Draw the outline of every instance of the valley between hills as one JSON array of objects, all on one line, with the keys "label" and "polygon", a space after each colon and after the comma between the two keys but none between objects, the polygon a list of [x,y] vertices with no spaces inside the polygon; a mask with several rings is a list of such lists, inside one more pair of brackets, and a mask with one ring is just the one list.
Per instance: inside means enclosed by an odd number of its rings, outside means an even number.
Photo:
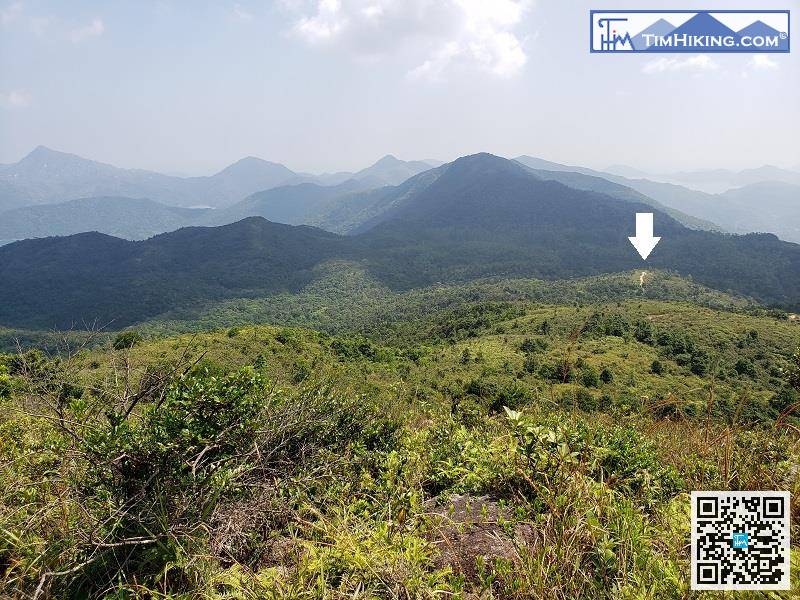
[{"label": "valley between hills", "polygon": [[[67,170],[50,179],[32,166],[4,199],[2,236],[27,238],[0,246],[0,586],[7,597],[100,598],[689,598],[689,518],[691,490],[792,490],[792,515],[798,514],[800,367],[800,247],[780,231],[736,233],[712,213],[669,201],[672,183],[640,182],[578,168],[478,154],[439,164],[385,160],[367,173],[304,177],[250,160],[219,177],[167,180],[93,166],[36,151]],[[652,212],[661,241],[645,264],[628,242],[637,212]],[[100,194],[58,204],[57,179],[68,194]],[[795,546],[791,555],[793,586],[800,572]]]}]

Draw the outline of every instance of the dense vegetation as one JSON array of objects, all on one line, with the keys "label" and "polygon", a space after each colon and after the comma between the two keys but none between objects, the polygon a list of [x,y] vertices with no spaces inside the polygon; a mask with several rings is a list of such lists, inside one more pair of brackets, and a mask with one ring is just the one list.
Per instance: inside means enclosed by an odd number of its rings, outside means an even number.
[{"label": "dense vegetation", "polygon": [[[678,598],[688,597],[688,491],[700,489],[788,489],[794,493],[793,515],[799,514],[796,404],[800,401],[800,330],[794,321],[762,313],[706,290],[706,304],[729,302],[728,310],[614,294],[626,281],[610,278],[550,287],[528,281],[527,294],[541,293],[539,303],[520,293],[526,282],[425,291],[394,298],[397,320],[370,326],[370,339],[348,331],[342,320],[337,335],[290,327],[246,326],[167,338],[128,330],[97,346],[90,338],[54,353],[31,350],[0,357],[0,585],[6,597],[313,598],[325,597]],[[652,284],[675,290],[678,282],[658,274]],[[545,303],[543,295],[559,293],[563,303]]]},{"label": "dense vegetation", "polygon": [[[795,307],[800,297],[800,247],[767,236],[729,236],[686,228],[631,190],[579,173],[532,171],[512,161],[479,154],[422,173],[397,186],[353,193],[343,205],[338,193],[362,186],[348,181],[337,189],[308,184],[279,188],[250,197],[246,210],[278,210],[287,221],[314,214],[347,236],[253,218],[216,228],[188,228],[135,243],[96,233],[18,242],[0,251],[0,355],[0,598],[553,598],[684,598],[689,596],[688,492],[705,489],[776,489],[794,492],[793,516],[800,514],[800,326],[795,316],[755,301]],[[663,241],[647,264],[675,269],[643,271],[625,237],[637,210],[654,211]],[[283,170],[246,161],[230,168],[257,179]],[[378,164],[386,175],[425,167],[386,159]]]},{"label": "dense vegetation", "polygon": [[[519,164],[489,155],[475,155],[421,174],[379,196],[381,210],[359,217],[366,231],[348,238],[305,226],[291,227],[253,218],[217,228],[188,228],[140,242],[129,242],[96,234],[23,241],[0,248],[0,324],[13,327],[64,328],[81,321],[127,325],[152,318],[168,310],[204,302],[295,292],[312,282],[315,267],[332,260],[353,260],[387,288],[397,291],[488,277],[532,277],[555,279],[622,271],[640,267],[641,261],[626,240],[637,211],[655,211],[649,206],[540,179]],[[669,268],[719,290],[734,290],[767,303],[795,307],[800,297],[800,247],[767,235],[732,236],[688,229],[665,214],[656,212],[657,231],[663,238],[647,265]]]}]

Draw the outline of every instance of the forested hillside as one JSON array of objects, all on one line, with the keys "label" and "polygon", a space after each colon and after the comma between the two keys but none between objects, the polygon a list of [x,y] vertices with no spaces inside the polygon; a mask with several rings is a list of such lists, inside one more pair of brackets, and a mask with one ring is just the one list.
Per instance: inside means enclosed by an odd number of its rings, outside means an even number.
[{"label": "forested hillside", "polygon": [[688,596],[689,491],[707,489],[787,489],[798,495],[795,404],[800,400],[799,326],[789,320],[644,299],[602,301],[619,283],[599,280],[563,290],[596,300],[584,305],[461,297],[437,306],[432,295],[409,304],[386,329],[375,320],[368,339],[343,330],[337,335],[284,327],[239,327],[160,340],[129,330],[94,348],[90,336],[77,345],[0,357],[0,587],[17,597],[211,597],[481,597],[522,598],[634,597],[683,598]]},{"label": "forested hillside", "polygon": [[120,327],[192,301],[297,290],[310,281],[312,268],[330,256],[338,254],[342,243],[338,236],[317,229],[276,224],[256,217],[232,225],[216,228],[187,228],[140,242],[131,242],[96,233],[18,242],[1,248],[0,271],[7,284],[0,289],[5,319],[48,329],[57,324],[61,329],[84,323],[112,323]]},{"label": "forested hillside", "polygon": [[800,247],[767,235],[735,236],[689,229],[649,206],[540,179],[518,163],[484,154],[464,158],[408,180],[404,185],[370,197],[372,216],[361,223],[359,235],[344,237],[306,226],[292,227],[252,218],[218,228],[187,228],[140,242],[128,242],[96,234],[23,241],[0,248],[0,277],[7,284],[0,289],[0,325],[20,327],[62,328],[76,322],[113,322],[121,326],[151,318],[168,309],[196,303],[297,291],[312,280],[314,267],[331,260],[354,260],[391,290],[406,290],[444,282],[463,282],[482,277],[529,277],[557,279],[631,270],[644,265],[626,238],[633,233],[636,212],[654,212],[660,243],[646,264],[676,271],[712,288],[741,293],[765,303],[794,308],[800,303]]}]

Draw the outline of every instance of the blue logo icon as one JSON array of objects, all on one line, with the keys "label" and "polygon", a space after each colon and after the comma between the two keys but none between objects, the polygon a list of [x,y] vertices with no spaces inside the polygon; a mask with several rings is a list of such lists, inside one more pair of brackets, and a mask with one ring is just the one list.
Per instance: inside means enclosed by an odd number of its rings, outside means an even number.
[{"label": "blue logo icon", "polygon": [[750,11],[746,10],[668,11],[649,10],[617,11],[591,10],[590,15],[590,51],[609,53],[626,52],[665,53],[785,53],[790,51],[790,10]]},{"label": "blue logo icon", "polygon": [[748,533],[734,533],[732,537],[732,547],[740,549],[748,549],[749,538]]}]

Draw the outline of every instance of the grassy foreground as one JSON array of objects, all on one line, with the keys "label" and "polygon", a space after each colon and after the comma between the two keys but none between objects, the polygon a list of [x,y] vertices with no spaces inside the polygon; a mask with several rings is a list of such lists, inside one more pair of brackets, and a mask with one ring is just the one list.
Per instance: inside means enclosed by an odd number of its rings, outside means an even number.
[{"label": "grassy foreground", "polygon": [[[88,344],[52,355],[34,350],[0,357],[0,596],[14,598],[652,598],[719,597],[689,593],[689,491],[704,489],[789,489],[793,494],[792,515],[798,516],[800,450],[796,426],[800,325],[791,321],[702,308],[694,304],[639,299],[588,306],[489,301],[456,304],[391,327],[383,340],[323,333],[307,329],[252,326],[143,341],[131,333],[98,348]],[[793,577],[800,575],[795,548]]]}]

